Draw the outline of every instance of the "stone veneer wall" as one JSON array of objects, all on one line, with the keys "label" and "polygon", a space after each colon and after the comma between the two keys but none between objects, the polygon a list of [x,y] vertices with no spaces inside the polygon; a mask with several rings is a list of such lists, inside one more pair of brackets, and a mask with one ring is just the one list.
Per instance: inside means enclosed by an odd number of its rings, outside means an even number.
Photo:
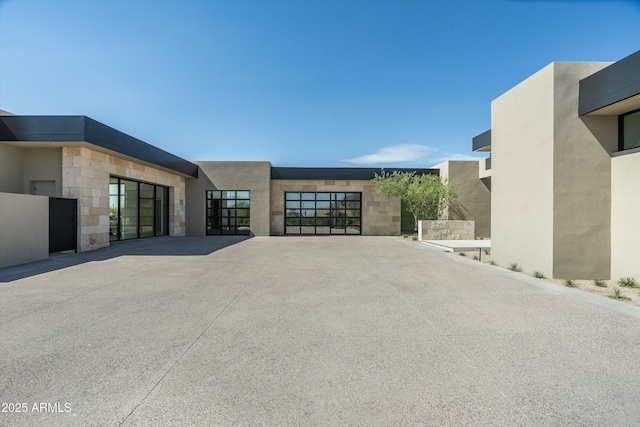
[{"label": "stone veneer wall", "polygon": [[362,217],[361,221],[362,235],[392,235],[400,233],[401,217],[401,205],[399,200],[386,198],[377,194],[373,182],[358,180],[271,180],[271,235],[284,235],[284,213],[285,207],[284,192],[362,192]]},{"label": "stone veneer wall", "polygon": [[169,187],[169,209],[170,213],[169,224],[169,233],[173,236],[183,236],[185,232],[185,178],[183,177],[84,147],[63,147],[62,156],[62,197],[67,198],[74,198],[78,200],[78,253],[109,246],[109,179],[111,175],[165,186]]},{"label": "stone veneer wall", "polygon": [[424,220],[422,221],[418,221],[418,240],[475,240],[475,221],[459,220]]}]

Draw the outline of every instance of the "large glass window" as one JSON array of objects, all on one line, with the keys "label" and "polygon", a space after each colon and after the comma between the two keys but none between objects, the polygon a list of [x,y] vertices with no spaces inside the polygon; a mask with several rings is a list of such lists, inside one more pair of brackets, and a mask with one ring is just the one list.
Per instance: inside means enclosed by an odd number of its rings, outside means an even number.
[{"label": "large glass window", "polygon": [[109,240],[112,241],[118,240],[119,232],[119,219],[122,217],[119,179],[114,177],[110,177],[109,193],[110,197],[109,208],[109,223],[110,227]]},{"label": "large glass window", "polygon": [[121,216],[120,240],[138,238],[138,213],[139,201],[138,182],[122,179],[120,180],[121,198],[122,202],[121,206],[122,218]]},{"label": "large glass window", "polygon": [[619,150],[625,150],[640,147],[640,110],[638,110],[619,117]]},{"label": "large glass window", "polygon": [[169,221],[169,187],[155,186],[155,235],[168,235],[169,231],[168,227]]},{"label": "large glass window", "polygon": [[294,234],[337,235],[352,234],[357,235],[361,234],[361,193],[357,192],[285,192],[285,234]]},{"label": "large glass window", "polygon": [[163,235],[168,235],[169,223],[168,188],[161,186],[115,177],[110,177],[110,185],[109,189],[110,199],[110,213],[109,217],[110,233],[109,237],[110,241],[124,240],[142,237],[149,237]]},{"label": "large glass window", "polygon": [[139,217],[140,227],[140,237],[150,237],[155,235],[155,228],[154,226],[155,216],[154,212],[155,208],[155,189],[154,185],[142,183],[140,183],[140,213]]},{"label": "large glass window", "polygon": [[229,190],[225,191],[216,191],[206,191],[206,231],[207,235],[234,234],[250,235],[250,191]]}]

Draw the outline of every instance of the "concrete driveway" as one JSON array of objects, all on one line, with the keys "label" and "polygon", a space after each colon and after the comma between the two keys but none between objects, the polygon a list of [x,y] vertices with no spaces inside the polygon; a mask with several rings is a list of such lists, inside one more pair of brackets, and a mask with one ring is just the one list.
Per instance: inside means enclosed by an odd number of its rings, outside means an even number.
[{"label": "concrete driveway", "polygon": [[240,239],[231,237],[209,238],[160,238],[118,243],[103,251],[55,257],[44,263],[0,271],[0,425],[87,426],[348,425],[627,426],[640,425],[640,309],[449,254],[406,239],[378,237],[283,237]]}]

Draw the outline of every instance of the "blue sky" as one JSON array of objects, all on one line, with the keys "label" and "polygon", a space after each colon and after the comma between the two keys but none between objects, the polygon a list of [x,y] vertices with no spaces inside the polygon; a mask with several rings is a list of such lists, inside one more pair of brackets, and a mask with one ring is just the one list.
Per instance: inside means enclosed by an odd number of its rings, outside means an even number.
[{"label": "blue sky", "polygon": [[428,167],[448,158],[484,157],[471,152],[471,138],[490,128],[490,101],[553,61],[616,61],[640,49],[640,1],[623,0],[543,1],[507,0],[434,1],[405,0],[234,0],[0,0],[0,109],[23,115],[85,115],[189,160],[269,160],[276,166]]}]

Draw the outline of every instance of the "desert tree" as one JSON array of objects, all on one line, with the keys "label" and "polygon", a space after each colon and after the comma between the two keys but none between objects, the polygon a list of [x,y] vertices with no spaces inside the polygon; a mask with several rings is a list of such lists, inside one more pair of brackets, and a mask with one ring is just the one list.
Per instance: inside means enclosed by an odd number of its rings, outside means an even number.
[{"label": "desert tree", "polygon": [[378,194],[391,198],[397,198],[404,202],[406,209],[414,216],[414,231],[417,231],[418,220],[426,220],[447,219],[448,206],[451,201],[457,199],[457,195],[447,180],[436,175],[426,174],[416,174],[416,172],[403,172],[395,171],[390,174],[381,170],[380,174],[376,173],[373,180]]}]

